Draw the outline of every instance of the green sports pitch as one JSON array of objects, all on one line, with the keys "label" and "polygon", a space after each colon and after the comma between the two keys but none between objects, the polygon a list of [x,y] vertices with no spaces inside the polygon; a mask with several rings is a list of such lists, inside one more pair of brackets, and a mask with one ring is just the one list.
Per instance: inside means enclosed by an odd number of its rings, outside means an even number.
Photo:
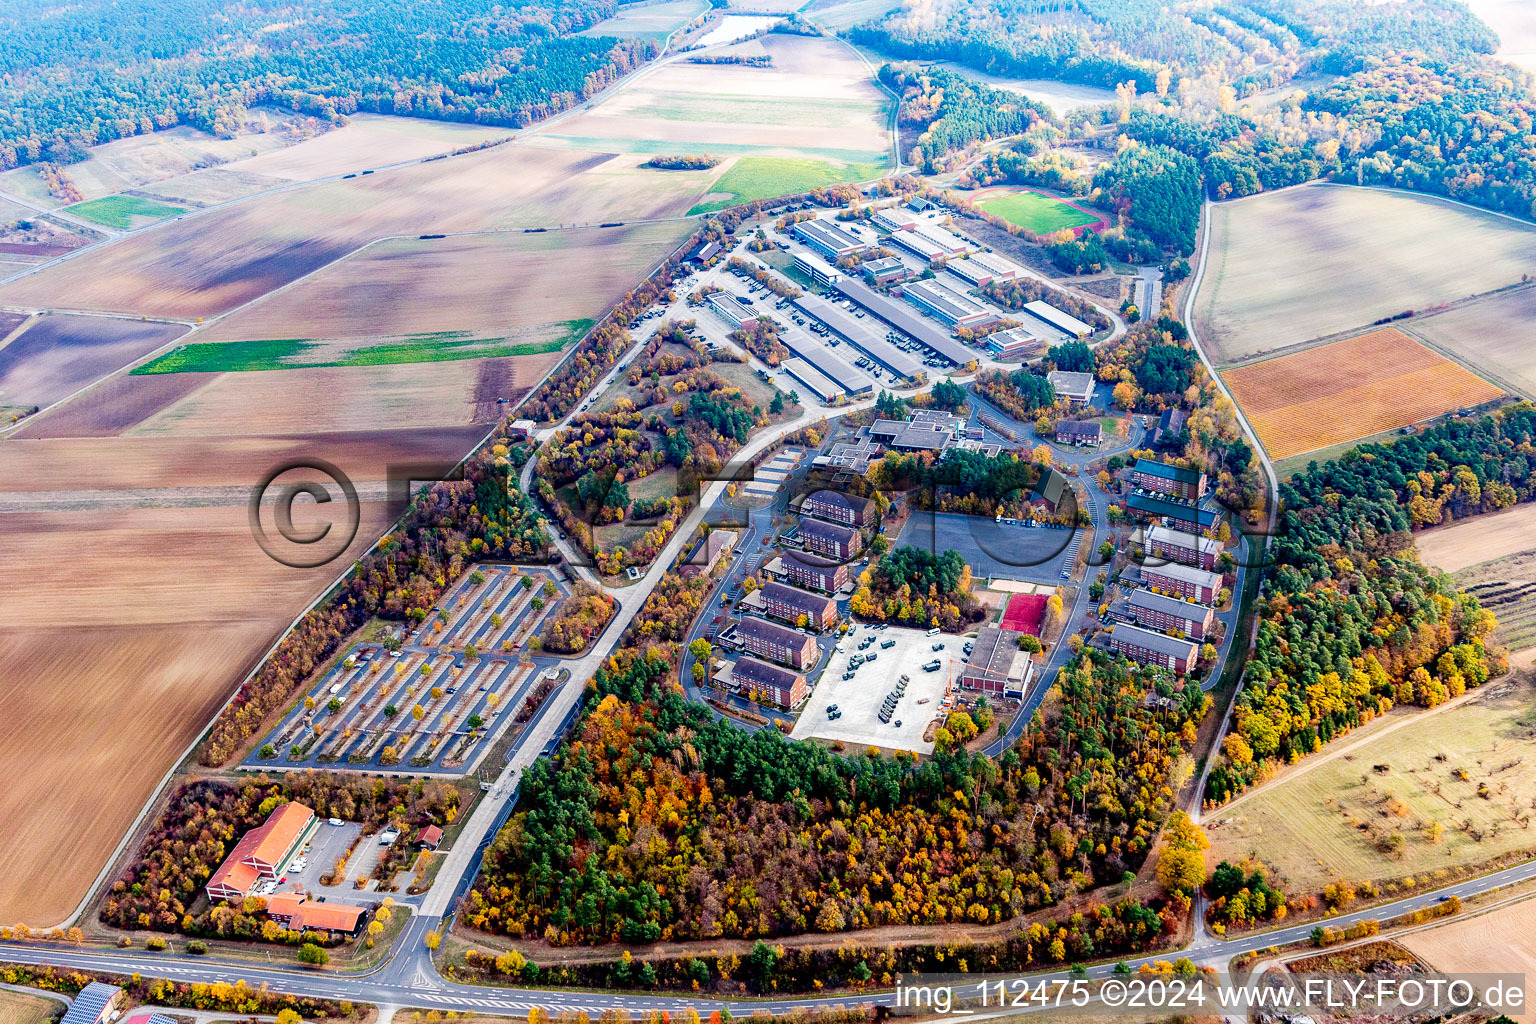
[{"label": "green sports pitch", "polygon": [[1100,218],[1076,208],[1058,199],[1033,191],[995,193],[975,200],[976,206],[1036,235],[1044,235],[1067,228],[1072,228],[1098,223]]}]

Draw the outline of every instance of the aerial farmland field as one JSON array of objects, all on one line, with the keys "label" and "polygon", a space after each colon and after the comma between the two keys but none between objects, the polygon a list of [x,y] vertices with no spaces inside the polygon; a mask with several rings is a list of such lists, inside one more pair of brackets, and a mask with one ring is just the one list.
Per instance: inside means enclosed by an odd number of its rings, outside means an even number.
[{"label": "aerial farmland field", "polygon": [[61,315],[40,316],[0,351],[0,405],[45,406],[173,341],[187,329],[183,325],[123,319]]},{"label": "aerial farmland field", "polygon": [[659,2],[625,4],[613,17],[607,18],[581,33],[582,35],[605,36],[635,36],[658,41],[710,8],[706,0],[659,0]]},{"label": "aerial farmland field", "polygon": [[[1307,185],[1212,206],[1209,260],[1195,304],[1196,324],[1219,366],[1372,323],[1407,310],[1420,310],[1520,282],[1523,274],[1536,273],[1536,228],[1501,216],[1418,195],[1331,185]],[[1446,251],[1478,252],[1476,260],[1445,260]]]},{"label": "aerial farmland field", "polygon": [[[1536,789],[1536,767],[1526,755],[1536,727],[1536,693],[1528,672],[1518,672],[1486,683],[1487,692],[1457,706],[1429,714],[1411,708],[1366,727],[1383,731],[1354,746],[1348,738],[1291,770],[1296,774],[1234,800],[1208,816],[1211,862],[1239,861],[1254,855],[1274,868],[1287,891],[1315,893],[1331,880],[1387,880],[1480,863],[1517,851],[1536,848],[1536,837],[1527,826]],[[1436,840],[1431,829],[1437,822],[1443,832]]]},{"label": "aerial farmland field", "polygon": [[126,230],[186,212],[184,208],[176,207],[134,196],[110,196],[70,206],[66,212],[94,223],[121,230]]},{"label": "aerial farmland field", "polygon": [[[570,340],[571,323],[592,321],[681,242],[690,224],[670,221],[629,227],[462,235],[430,240],[387,240],[333,265],[285,292],[259,302],[198,335],[201,342],[283,339],[383,338],[460,331],[517,344]],[[579,275],[582,287],[570,286]]]},{"label": "aerial farmland field", "polygon": [[1530,343],[1529,325],[1536,317],[1536,288],[1520,287],[1427,316],[1415,318],[1405,325],[1407,329],[1510,389],[1529,398],[1536,397],[1536,347]]},{"label": "aerial farmland field", "polygon": [[890,151],[888,99],[872,81],[864,64],[845,47],[829,39],[787,35],[773,35],[736,45],[725,52],[747,55],[766,54],[773,59],[769,67],[691,64],[681,59],[644,74],[610,100],[539,135],[543,142],[579,148],[642,154],[693,152],[752,159],[732,181],[733,166],[728,160],[710,175],[721,179],[693,212],[722,208],[731,201],[757,198],[829,183],[867,178],[888,167]]},{"label": "aerial farmland field", "polygon": [[[1528,900],[1514,903],[1486,913],[1403,935],[1396,941],[1429,963],[1436,971],[1465,973],[1515,973],[1525,977],[1526,1008],[1531,1007],[1532,979],[1536,977],[1536,932],[1530,926],[1532,912],[1536,907]],[[1510,1018],[1525,1024],[1533,1018],[1528,1008],[1524,1013],[1513,1013]]]},{"label": "aerial farmland field", "polygon": [[598,222],[669,215],[692,198],[671,181],[644,176],[656,189],[635,186],[640,172],[631,165],[616,173],[604,173],[611,156],[512,144],[448,160],[425,163],[258,197],[239,204],[185,217],[128,237],[0,287],[0,302],[77,309],[124,311],[153,316],[212,317],[249,302],[387,236],[571,224],[577,209]]},{"label": "aerial farmland field", "polygon": [[1221,372],[1224,379],[1272,458],[1280,459],[1414,423],[1460,408],[1492,401],[1503,393],[1499,388],[1394,329],[1389,328]]},{"label": "aerial farmland field", "polygon": [[[0,857],[33,880],[31,885],[0,890],[0,919],[59,920],[72,909],[134,815],[245,671],[288,623],[339,571],[335,565],[300,571],[273,562],[252,542],[246,507],[252,482],[273,465],[296,457],[325,457],[353,478],[365,498],[349,557],[364,549],[398,511],[380,500],[388,464],[436,459],[450,466],[481,436],[483,427],[270,438],[19,440],[0,443],[0,475],[8,481],[0,555],[19,584],[0,594],[0,699],[20,713],[0,718],[0,766],[14,782],[0,797],[0,815],[11,826],[0,839]],[[73,784],[65,786],[36,766],[58,763],[66,750]]]}]

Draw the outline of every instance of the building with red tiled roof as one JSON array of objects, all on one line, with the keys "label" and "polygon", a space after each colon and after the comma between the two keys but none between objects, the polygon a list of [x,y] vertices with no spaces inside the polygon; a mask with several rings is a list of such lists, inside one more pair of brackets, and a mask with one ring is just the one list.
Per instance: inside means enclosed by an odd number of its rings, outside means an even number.
[{"label": "building with red tiled roof", "polygon": [[317,820],[312,809],[296,802],[288,802],[276,808],[262,825],[246,833],[212,876],[206,887],[210,900],[215,903],[224,900],[244,900],[259,879],[275,879],[315,827]]}]

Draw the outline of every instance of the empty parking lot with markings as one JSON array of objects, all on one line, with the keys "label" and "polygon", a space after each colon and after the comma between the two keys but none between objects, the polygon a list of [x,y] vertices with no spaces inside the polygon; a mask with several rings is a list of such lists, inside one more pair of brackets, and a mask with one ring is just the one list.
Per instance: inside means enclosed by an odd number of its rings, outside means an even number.
[{"label": "empty parking lot with markings", "polygon": [[297,704],[241,767],[255,769],[321,767],[375,771],[387,768],[402,774],[466,775],[473,770],[500,733],[515,720],[542,677],[558,674],[560,659],[529,654],[530,643],[569,589],[548,568],[486,565],[465,576],[428,615],[422,626],[395,651],[376,641],[358,644]]}]

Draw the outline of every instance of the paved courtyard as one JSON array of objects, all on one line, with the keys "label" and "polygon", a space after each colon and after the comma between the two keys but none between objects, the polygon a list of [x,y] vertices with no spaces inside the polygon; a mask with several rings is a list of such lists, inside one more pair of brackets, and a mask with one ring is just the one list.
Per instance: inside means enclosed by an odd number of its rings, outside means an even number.
[{"label": "paved courtyard", "polygon": [[[882,630],[863,625],[842,638],[808,700],[791,735],[793,739],[823,738],[861,747],[871,745],[930,754],[935,744],[923,738],[928,726],[940,713],[948,683],[957,677],[964,663],[963,638],[945,634],[929,637],[926,631],[890,626]],[[910,679],[889,723],[879,722],[879,710],[903,673]],[[876,658],[853,670],[853,679],[842,679],[853,656],[860,654]],[[942,664],[937,672],[924,671],[922,666],[936,659]],[[828,706],[837,704],[842,717],[829,719]],[[875,642],[860,651],[859,644],[871,636]],[[933,645],[942,643],[943,649],[934,652]]]}]

